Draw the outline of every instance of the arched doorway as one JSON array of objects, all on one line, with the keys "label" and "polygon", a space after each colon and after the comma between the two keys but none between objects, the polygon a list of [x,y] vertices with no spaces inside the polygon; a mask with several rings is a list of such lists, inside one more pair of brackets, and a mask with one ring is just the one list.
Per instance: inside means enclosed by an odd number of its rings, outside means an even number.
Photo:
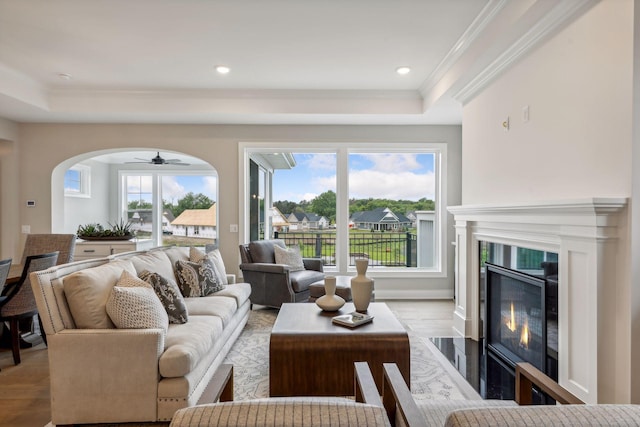
[{"label": "arched doorway", "polygon": [[102,150],[76,156],[58,165],[52,173],[52,232],[75,233],[80,225],[99,224],[106,228],[121,222],[128,223],[138,239],[150,240],[153,246],[172,244],[198,246],[217,243],[218,177],[215,168],[200,159],[181,153],[158,149],[133,149],[127,150]]}]

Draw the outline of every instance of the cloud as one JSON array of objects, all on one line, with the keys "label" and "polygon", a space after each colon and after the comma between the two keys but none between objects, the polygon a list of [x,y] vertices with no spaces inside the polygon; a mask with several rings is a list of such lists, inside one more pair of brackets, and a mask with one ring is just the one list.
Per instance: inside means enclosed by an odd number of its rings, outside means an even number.
[{"label": "cloud", "polygon": [[416,154],[402,153],[382,153],[378,154],[363,154],[359,155],[374,163],[370,169],[374,169],[382,172],[405,171],[418,170],[422,168],[422,166],[418,160]]},{"label": "cloud", "polygon": [[168,200],[179,199],[183,197],[186,193],[185,187],[180,184],[176,181],[175,177],[169,176],[162,176],[162,196],[164,200]]},{"label": "cloud", "polygon": [[433,172],[423,174],[419,174],[408,171],[392,173],[388,172],[368,170],[352,171],[349,176],[349,198],[363,199],[370,198],[382,198],[398,200],[417,200],[424,197],[434,200],[435,196],[435,176]]},{"label": "cloud", "polygon": [[217,177],[210,176],[206,176],[204,177],[203,178],[203,183],[205,188],[206,194],[209,194],[213,196],[213,200],[217,200]]},{"label": "cloud", "polygon": [[301,160],[299,166],[301,165],[307,167],[311,171],[327,170],[334,171],[336,170],[336,155],[332,153],[318,153],[316,154],[303,155],[300,159]]}]

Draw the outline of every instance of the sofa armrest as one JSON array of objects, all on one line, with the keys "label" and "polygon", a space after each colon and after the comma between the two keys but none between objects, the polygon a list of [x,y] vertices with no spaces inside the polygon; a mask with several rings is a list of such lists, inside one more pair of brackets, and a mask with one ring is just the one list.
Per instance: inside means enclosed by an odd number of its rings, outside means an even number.
[{"label": "sofa armrest", "polygon": [[158,368],[158,361],[164,347],[164,332],[160,329],[67,329],[48,336],[48,352],[50,371],[52,424],[94,423],[107,421],[114,422],[157,419],[157,394],[159,377]]},{"label": "sofa armrest", "polygon": [[305,269],[309,270],[313,270],[321,272],[324,272],[322,259],[318,258],[303,258],[303,263],[305,267]]}]

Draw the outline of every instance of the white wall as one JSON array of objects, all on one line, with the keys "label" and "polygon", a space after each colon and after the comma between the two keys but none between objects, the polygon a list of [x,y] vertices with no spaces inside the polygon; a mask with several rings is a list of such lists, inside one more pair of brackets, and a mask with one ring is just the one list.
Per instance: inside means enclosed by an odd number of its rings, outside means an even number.
[{"label": "white wall", "polygon": [[[89,160],[81,163],[90,168],[91,184],[90,198],[64,196],[64,224],[63,229],[55,231],[63,233],[76,233],[78,226],[89,223],[99,223],[105,225],[110,221],[110,208],[109,204],[110,196],[110,170],[109,165],[99,162]],[[91,217],[90,221],[86,220]]]},{"label": "white wall", "polygon": [[[510,69],[489,87],[463,107],[463,146],[462,204],[501,204],[603,197],[632,197],[632,122],[634,8],[633,0],[601,1],[569,26]],[[629,211],[621,219],[617,244],[607,253],[614,258],[617,267],[615,277],[610,277],[599,291],[602,302],[614,316],[597,319],[607,330],[616,332],[605,337],[608,343],[598,350],[607,353],[616,360],[614,378],[608,378],[610,383],[631,385],[607,394],[618,402],[640,402],[640,373],[633,368],[632,348],[640,348],[640,333],[633,327],[640,304],[640,292],[632,291],[630,249]],[[530,109],[530,120],[524,123],[522,110],[527,105]],[[501,124],[509,116],[511,128],[506,132]]]},{"label": "white wall", "polygon": [[[229,224],[242,224],[239,209],[239,195],[241,191],[239,180],[239,142],[294,142],[303,144],[307,142],[403,142],[445,142],[448,146],[448,165],[449,175],[446,188],[449,204],[460,204],[459,182],[461,131],[460,126],[244,126],[222,125],[106,125],[72,124],[20,124],[20,153],[17,170],[11,178],[13,182],[20,182],[19,200],[34,199],[38,201],[36,208],[17,207],[20,220],[15,219],[8,229],[19,236],[19,223],[31,225],[32,232],[51,232],[52,224],[64,224],[61,218],[52,218],[52,206],[57,203],[52,197],[52,171],[61,163],[87,152],[117,148],[151,148],[173,150],[200,158],[212,165],[218,173],[219,185],[218,237],[221,251],[230,272],[238,273],[239,258],[238,245],[240,241],[239,233],[230,233]],[[450,261],[447,276],[430,282],[432,295],[453,295],[453,265]],[[424,282],[411,286],[397,280],[396,287],[424,291]],[[447,241],[452,241],[454,234],[451,220]],[[6,207],[3,192],[0,196],[1,205]],[[3,256],[10,255],[3,246]],[[450,248],[451,258],[454,251]]]},{"label": "white wall", "polygon": [[[631,181],[631,95],[633,47],[633,10],[631,0],[601,1],[583,16],[511,69],[463,108],[463,149],[462,200],[464,204],[545,200],[602,196],[629,196]],[[530,121],[524,124],[521,110],[528,105],[530,109]],[[510,130],[506,133],[501,125],[508,115],[510,119]]]}]

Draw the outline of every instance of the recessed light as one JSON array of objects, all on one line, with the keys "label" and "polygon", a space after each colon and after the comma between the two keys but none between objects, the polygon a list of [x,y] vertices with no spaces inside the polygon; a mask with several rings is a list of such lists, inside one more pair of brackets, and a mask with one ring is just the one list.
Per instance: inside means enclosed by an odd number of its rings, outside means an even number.
[{"label": "recessed light", "polygon": [[65,73],[58,73],[58,77],[63,80],[69,81],[72,80],[72,75]]},{"label": "recessed light", "polygon": [[397,68],[396,67],[396,72],[401,75],[405,75],[409,73],[411,70],[411,68],[407,66],[401,66]]},{"label": "recessed light", "polygon": [[215,67],[216,71],[220,74],[226,74],[230,72],[230,68],[227,66],[220,65]]}]

